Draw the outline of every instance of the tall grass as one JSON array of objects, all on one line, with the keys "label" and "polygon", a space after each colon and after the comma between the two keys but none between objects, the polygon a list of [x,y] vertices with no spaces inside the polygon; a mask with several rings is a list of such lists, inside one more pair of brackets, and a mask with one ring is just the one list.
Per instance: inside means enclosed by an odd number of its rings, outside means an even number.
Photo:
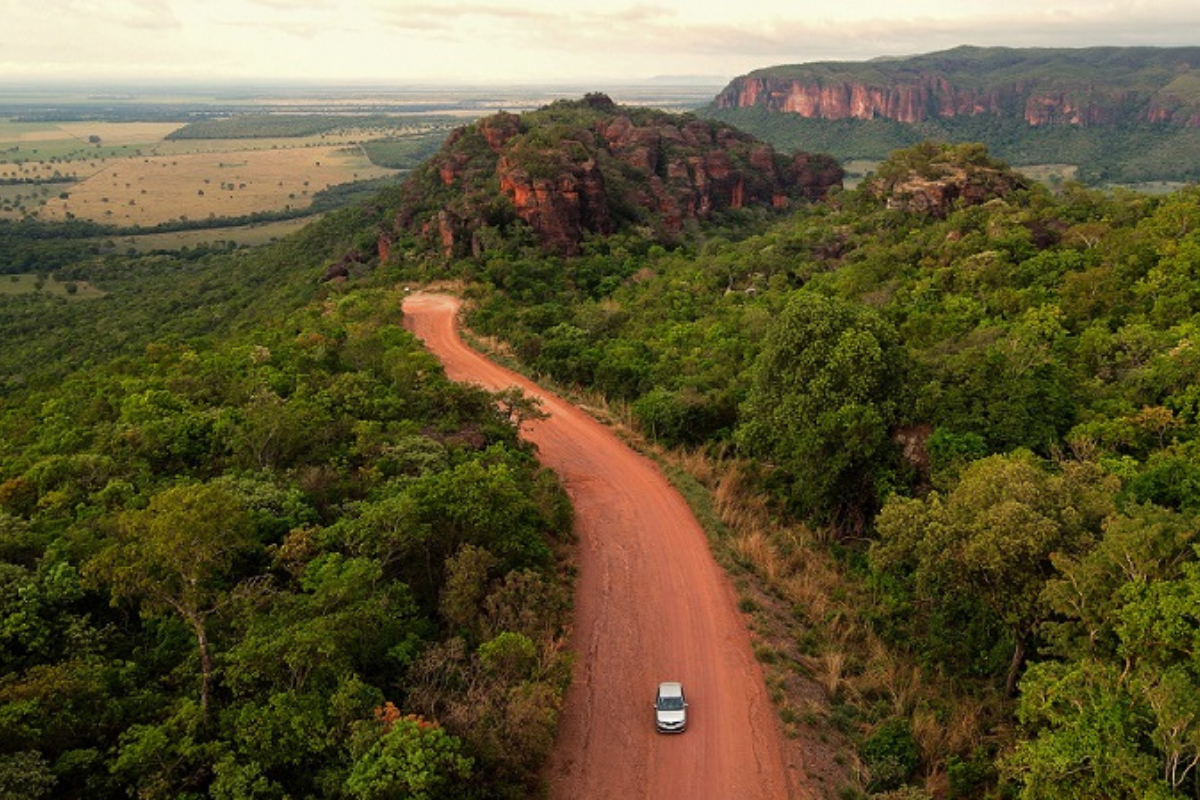
[{"label": "tall grass", "polygon": [[[763,665],[768,674],[800,671],[822,690],[821,702],[784,697],[781,708],[805,708],[808,716],[831,721],[835,704],[847,704],[857,709],[858,733],[865,737],[876,724],[893,717],[906,718],[921,755],[927,787],[934,791],[944,782],[945,758],[953,753],[965,758],[983,743],[985,731],[995,731],[1006,701],[1001,697],[968,695],[937,674],[931,674],[910,655],[888,646],[863,619],[873,597],[861,581],[848,574],[829,552],[829,536],[801,524],[783,520],[762,491],[752,465],[727,457],[713,457],[702,451],[661,452],[661,458],[709,490],[709,498],[725,533],[716,541],[716,552],[748,574],[758,590],[753,636],[792,641],[791,649],[775,648],[783,656]],[[847,773],[863,772],[863,764],[850,760]]]}]

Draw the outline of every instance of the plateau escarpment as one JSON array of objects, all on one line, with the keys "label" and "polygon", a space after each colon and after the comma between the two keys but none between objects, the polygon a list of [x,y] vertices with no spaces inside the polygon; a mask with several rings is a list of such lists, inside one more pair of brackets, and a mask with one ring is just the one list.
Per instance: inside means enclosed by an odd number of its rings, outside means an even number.
[{"label": "plateau escarpment", "polygon": [[951,117],[987,115],[1016,117],[1033,126],[1056,125],[1094,126],[1136,121],[1200,128],[1200,48],[1092,48],[1079,50],[983,48],[963,48],[906,59],[853,63],[819,63],[762,69],[733,80],[713,101],[716,109],[758,107],[815,119],[885,119],[910,124]]},{"label": "plateau escarpment", "polygon": [[635,225],[662,239],[670,241],[690,225],[710,219],[720,212],[754,207],[783,208],[795,202],[814,201],[842,182],[842,169],[832,157],[801,152],[787,156],[726,124],[648,109],[617,106],[604,95],[590,95],[580,101],[562,101],[521,116],[501,112],[454,131],[441,150],[402,187],[395,234],[408,235],[451,256],[481,255],[499,237],[509,237],[524,226],[543,249],[565,255],[577,254],[585,236],[611,234]]},{"label": "plateau escarpment", "polygon": [[1134,48],[1028,49],[960,47],[952,50],[907,58],[854,62],[819,62],[763,68],[733,80],[703,112],[704,116],[732,124],[782,148],[801,143],[844,160],[883,160],[891,151],[927,140],[984,143],[994,155],[1016,165],[1070,165],[1058,173],[1090,183],[1135,183],[1153,181],[1195,181],[1200,174],[1200,48]]}]

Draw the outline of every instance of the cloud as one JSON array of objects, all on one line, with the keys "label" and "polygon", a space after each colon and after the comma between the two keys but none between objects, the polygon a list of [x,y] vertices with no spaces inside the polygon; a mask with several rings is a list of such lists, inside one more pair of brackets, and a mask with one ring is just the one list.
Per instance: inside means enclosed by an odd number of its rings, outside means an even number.
[{"label": "cloud", "polygon": [[274,10],[292,13],[307,10],[336,10],[339,5],[338,0],[246,0],[250,5],[265,7]]},{"label": "cloud", "polygon": [[466,31],[486,37],[502,30],[511,35],[552,45],[556,42],[567,42],[581,38],[579,32],[593,30],[603,30],[607,39],[645,24],[675,16],[673,12],[651,5],[624,6],[603,11],[599,2],[576,11],[559,4],[540,6],[535,3],[525,3],[520,5],[479,2],[455,3],[418,2],[405,4],[401,7],[388,4],[377,7],[376,13],[383,24],[395,29],[428,31],[433,30]]},{"label": "cloud", "polygon": [[63,4],[63,12],[78,20],[100,25],[110,25],[141,30],[159,30],[179,27],[179,21],[167,0],[69,0]]},{"label": "cloud", "polygon": [[817,60],[853,60],[924,53],[965,44],[1000,46],[1182,45],[1200,43],[1200,5],[1193,0],[1007,0],[1002,11],[981,11],[979,4],[950,4],[942,0],[911,0],[886,7],[877,0],[763,0],[740,4],[719,0],[389,0],[0,0],[0,18],[5,20],[0,77],[80,70],[88,75],[129,73],[266,77],[375,79],[381,81],[574,82],[601,77],[633,79],[662,74],[734,75],[760,67]]},{"label": "cloud", "polygon": [[791,16],[747,20],[731,16],[728,22],[690,23],[666,12],[646,13],[634,22],[596,13],[597,25],[561,27],[538,36],[542,45],[571,53],[603,48],[613,52],[659,53],[661,58],[707,59],[720,64],[740,62],[767,66],[785,61],[854,60],[887,55],[906,55],[927,52],[963,45],[1070,47],[1131,44],[1185,45],[1194,43],[1200,30],[1200,7],[1155,6],[1158,16],[1132,17],[1124,10],[1105,2],[1097,8],[1049,8],[1036,12],[950,16],[868,16],[854,20]]},{"label": "cloud", "polygon": [[506,26],[510,23],[540,26],[554,23],[556,15],[532,7],[493,5],[482,3],[457,3],[449,6],[432,2],[406,4],[399,6],[387,4],[378,7],[375,12],[379,21],[387,27],[403,30],[445,30],[478,29],[480,25],[488,25],[499,23]]}]

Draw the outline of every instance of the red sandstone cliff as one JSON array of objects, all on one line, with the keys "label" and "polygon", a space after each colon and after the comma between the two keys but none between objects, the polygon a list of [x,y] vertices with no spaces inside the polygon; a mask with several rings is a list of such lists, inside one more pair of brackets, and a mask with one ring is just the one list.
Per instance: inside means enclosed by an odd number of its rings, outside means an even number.
[{"label": "red sandstone cliff", "polygon": [[575,254],[586,234],[610,234],[631,224],[649,228],[668,239],[720,211],[755,206],[782,208],[794,202],[820,199],[830,187],[842,184],[842,169],[831,157],[804,153],[784,157],[769,146],[724,124],[642,108],[620,108],[603,95],[591,95],[583,101],[558,103],[523,116],[498,114],[456,131],[434,158],[405,185],[396,227],[413,232],[449,256],[477,254],[486,249],[487,239],[519,222],[529,227],[543,248],[566,255]]},{"label": "red sandstone cliff", "polygon": [[1200,48],[1095,48],[1079,50],[1032,50],[960,48],[951,51],[889,61],[858,63],[824,63],[764,69],[735,79],[713,100],[716,109],[757,107],[817,119],[887,119],[909,124],[940,118],[982,115],[1019,117],[1032,126],[1059,125],[1092,126],[1134,121],[1200,127]]}]

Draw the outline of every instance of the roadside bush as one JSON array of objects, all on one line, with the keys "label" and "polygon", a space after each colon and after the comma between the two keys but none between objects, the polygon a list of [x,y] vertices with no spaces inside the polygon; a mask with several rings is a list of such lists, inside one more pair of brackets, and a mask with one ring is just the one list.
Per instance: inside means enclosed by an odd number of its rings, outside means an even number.
[{"label": "roadside bush", "polygon": [[907,721],[899,718],[886,721],[862,744],[861,753],[870,772],[870,787],[873,792],[891,791],[903,785],[919,766],[919,752]]}]

